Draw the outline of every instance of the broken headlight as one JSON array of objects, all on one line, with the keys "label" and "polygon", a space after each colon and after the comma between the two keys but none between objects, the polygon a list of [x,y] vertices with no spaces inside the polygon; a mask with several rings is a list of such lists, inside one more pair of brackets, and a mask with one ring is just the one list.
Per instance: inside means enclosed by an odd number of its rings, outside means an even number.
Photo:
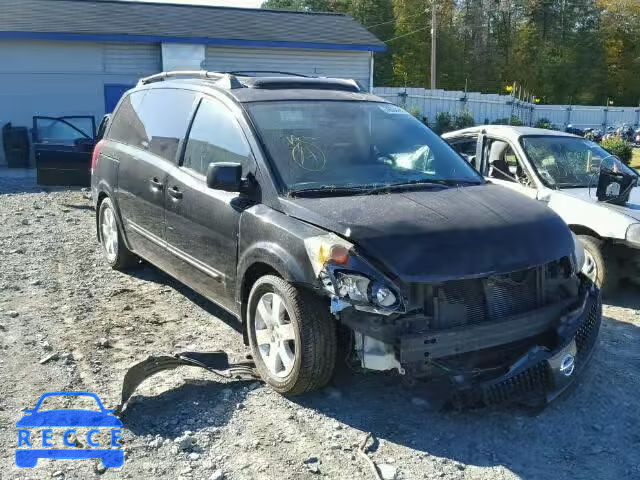
[{"label": "broken headlight", "polygon": [[348,298],[357,302],[369,302],[369,288],[370,280],[366,277],[357,274],[341,273],[342,272],[336,274],[336,292],[339,297],[344,298]]},{"label": "broken headlight", "polygon": [[304,240],[306,250],[312,267],[315,273],[321,281],[324,288],[331,295],[353,305],[360,310],[390,313],[400,307],[400,296],[377,270],[353,251],[353,244],[342,238],[332,233],[310,237]]},{"label": "broken headlight", "polygon": [[315,274],[319,275],[327,262],[331,261],[338,264],[343,265],[348,263],[350,250],[354,247],[351,243],[332,233],[327,234],[315,236],[304,239],[305,248]]},{"label": "broken headlight", "polygon": [[398,298],[391,289],[382,284],[378,283],[372,287],[372,298],[373,302],[382,307],[387,308],[391,308],[396,306],[398,302]]},{"label": "broken headlight", "polygon": [[390,309],[396,307],[398,303],[398,297],[391,288],[381,282],[373,282],[367,277],[356,273],[336,272],[336,294],[343,299],[348,299],[360,303],[369,303],[381,308]]}]

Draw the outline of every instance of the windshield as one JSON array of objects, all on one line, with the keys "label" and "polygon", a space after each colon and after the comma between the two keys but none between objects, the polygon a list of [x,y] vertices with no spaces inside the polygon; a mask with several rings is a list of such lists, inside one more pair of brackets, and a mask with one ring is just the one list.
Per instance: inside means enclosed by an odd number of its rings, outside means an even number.
[{"label": "windshield", "polygon": [[434,133],[401,108],[386,103],[341,101],[285,101],[249,104],[247,108],[270,156],[274,167],[287,190],[294,192],[306,190],[341,188],[363,189],[396,185],[425,183],[478,184],[483,182],[482,177]]},{"label": "windshield", "polygon": [[597,144],[591,141],[579,138],[556,136],[536,136],[534,137],[522,137],[521,143],[528,158],[545,184],[551,187],[564,188],[573,188],[593,186],[597,180],[600,169],[601,161],[612,156]]}]

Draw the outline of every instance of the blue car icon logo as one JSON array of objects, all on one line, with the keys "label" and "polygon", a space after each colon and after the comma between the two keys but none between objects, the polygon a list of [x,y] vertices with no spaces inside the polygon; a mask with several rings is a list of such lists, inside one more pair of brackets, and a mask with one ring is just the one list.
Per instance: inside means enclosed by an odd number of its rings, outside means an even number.
[{"label": "blue car icon logo", "polygon": [[[24,410],[25,414],[16,424],[18,428],[18,447],[15,454],[15,462],[18,467],[27,468],[35,467],[40,458],[59,459],[86,459],[99,458],[106,468],[120,468],[124,462],[124,454],[120,442],[122,422],[114,415],[114,410],[105,408],[96,394],[82,391],[60,391],[46,393],[41,396],[34,408]],[[94,398],[100,410],[75,409],[39,410],[46,397],[71,396]],[[86,434],[86,443],[90,448],[78,448],[73,438],[78,433],[76,428],[90,428]],[[108,445],[103,445],[96,437],[104,435],[106,429],[110,435]],[[53,428],[65,427],[61,438],[53,439]],[[67,448],[45,448],[48,447],[58,447],[60,442]],[[39,429],[41,436],[37,435]]]}]

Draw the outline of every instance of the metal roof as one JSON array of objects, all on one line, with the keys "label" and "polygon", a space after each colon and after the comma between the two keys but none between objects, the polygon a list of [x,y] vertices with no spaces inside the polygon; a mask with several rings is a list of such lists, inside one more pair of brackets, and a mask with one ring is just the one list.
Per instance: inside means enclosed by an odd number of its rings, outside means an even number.
[{"label": "metal roof", "polygon": [[377,51],[385,51],[386,45],[349,16],[340,14],[299,12],[176,4],[124,1],[118,0],[2,0],[0,11],[0,38],[31,38],[99,41],[197,43],[238,46],[302,48]]}]

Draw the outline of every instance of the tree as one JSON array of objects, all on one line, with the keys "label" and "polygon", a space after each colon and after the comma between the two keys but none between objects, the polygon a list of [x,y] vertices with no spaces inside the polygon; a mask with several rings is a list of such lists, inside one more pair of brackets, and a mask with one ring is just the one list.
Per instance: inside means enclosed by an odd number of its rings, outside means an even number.
[{"label": "tree", "polygon": [[515,81],[548,103],[604,104],[608,96],[614,98],[617,105],[637,105],[640,98],[640,18],[640,0],[266,0],[263,7],[313,11],[347,12],[389,46],[389,53],[376,55],[374,81],[376,85],[423,87],[429,86],[431,37],[430,22],[432,8],[436,8],[438,17],[437,82],[439,88],[462,90],[466,86],[472,91],[501,92],[505,86]]}]

